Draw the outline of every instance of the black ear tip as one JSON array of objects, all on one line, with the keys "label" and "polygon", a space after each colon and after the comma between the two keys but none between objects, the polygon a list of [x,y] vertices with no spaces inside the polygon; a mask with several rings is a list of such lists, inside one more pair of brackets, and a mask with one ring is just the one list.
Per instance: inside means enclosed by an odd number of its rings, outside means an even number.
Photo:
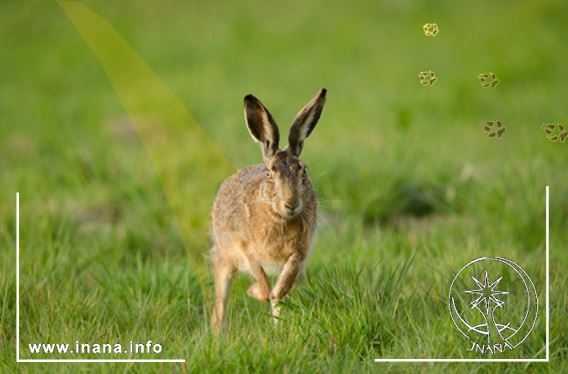
[{"label": "black ear tip", "polygon": [[320,91],[320,92],[319,96],[323,98],[325,98],[327,93],[327,89],[326,88],[322,88]]},{"label": "black ear tip", "polygon": [[244,96],[244,101],[245,103],[249,102],[258,101],[258,100],[255,96],[251,94],[248,94]]}]

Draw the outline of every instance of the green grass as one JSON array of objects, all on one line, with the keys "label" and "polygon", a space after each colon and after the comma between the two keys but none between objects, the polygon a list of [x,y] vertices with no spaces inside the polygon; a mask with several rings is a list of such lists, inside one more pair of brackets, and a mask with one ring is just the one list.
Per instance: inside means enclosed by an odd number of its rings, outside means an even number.
[{"label": "green grass", "polygon": [[[132,3],[84,1],[120,32],[187,107],[231,162],[239,167],[260,161],[260,151],[247,134],[242,117],[242,96],[252,91],[270,108],[284,133],[297,110],[321,87],[329,88],[329,99],[323,118],[303,153],[321,200],[319,236],[304,278],[286,302],[280,326],[271,325],[267,306],[244,296],[250,280],[242,277],[236,282],[229,306],[229,330],[225,336],[213,337],[208,328],[213,285],[206,262],[208,213],[199,208],[189,217],[196,238],[185,246],[155,171],[99,63],[55,1],[1,2],[0,174],[0,372],[71,371],[218,371],[359,372],[384,371],[568,372],[567,307],[568,144],[549,143],[540,127],[544,123],[568,123],[565,27],[568,5],[559,0],[534,2],[369,2],[312,1],[302,5],[251,1],[214,3],[177,1],[158,5],[148,1]],[[447,290],[456,271],[476,256],[505,256],[517,261],[533,278],[543,306],[545,292],[544,185],[551,186],[550,364],[376,364],[373,358],[478,357],[465,352],[466,342],[452,325],[447,308]],[[40,342],[122,343],[151,340],[163,344],[163,353],[132,358],[187,358],[187,364],[15,364],[15,193],[21,192],[21,356],[30,358],[26,344]],[[502,357],[544,358],[545,326],[543,312],[534,331],[523,345]],[[502,120],[508,129],[501,141],[485,137],[480,124],[493,118]],[[211,163],[196,170],[179,169],[178,174],[195,184],[218,167]],[[502,81],[495,90],[480,88],[477,74],[493,70]],[[215,188],[198,196],[185,196],[187,208],[211,205]],[[432,87],[420,87],[417,73],[432,68],[440,80]],[[424,22],[438,22],[441,31],[434,39],[420,33]],[[181,146],[175,156],[182,160],[186,151]]]}]

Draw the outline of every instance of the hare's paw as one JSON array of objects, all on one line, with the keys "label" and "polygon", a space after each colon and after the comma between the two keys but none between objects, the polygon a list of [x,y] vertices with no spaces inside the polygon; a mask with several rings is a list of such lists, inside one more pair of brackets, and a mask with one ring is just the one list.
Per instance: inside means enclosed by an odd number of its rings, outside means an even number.
[{"label": "hare's paw", "polygon": [[273,297],[271,297],[271,312],[272,320],[275,325],[279,325],[278,324],[280,320],[281,306],[279,305],[279,301],[277,300]]},{"label": "hare's paw", "polygon": [[262,288],[259,283],[254,283],[248,288],[247,293],[248,296],[256,299],[263,302],[268,302],[269,300],[269,295],[270,291]]},{"label": "hare's paw", "polygon": [[218,314],[214,312],[212,315],[211,320],[211,329],[214,334],[220,334],[224,332],[226,328],[224,320],[217,315]]}]

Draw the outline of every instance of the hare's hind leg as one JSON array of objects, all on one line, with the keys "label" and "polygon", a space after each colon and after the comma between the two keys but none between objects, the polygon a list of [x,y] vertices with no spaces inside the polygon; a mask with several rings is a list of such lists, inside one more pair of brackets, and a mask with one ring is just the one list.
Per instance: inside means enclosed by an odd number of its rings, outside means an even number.
[{"label": "hare's hind leg", "polygon": [[225,311],[232,281],[233,278],[236,272],[236,269],[233,264],[227,262],[222,259],[216,258],[213,263],[215,290],[215,305],[211,320],[211,327],[214,332],[219,332],[223,330],[225,326]]}]

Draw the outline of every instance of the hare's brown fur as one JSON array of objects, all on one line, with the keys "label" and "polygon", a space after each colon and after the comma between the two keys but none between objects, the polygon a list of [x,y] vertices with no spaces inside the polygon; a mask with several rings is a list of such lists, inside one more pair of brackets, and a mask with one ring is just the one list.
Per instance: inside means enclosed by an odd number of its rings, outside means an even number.
[{"label": "hare's brown fur", "polygon": [[[311,133],[321,114],[325,100],[326,91],[322,90],[297,116],[290,132],[288,149],[282,150],[278,148],[279,135],[277,126],[266,108],[252,95],[245,96],[245,118],[253,139],[262,144],[264,163],[244,168],[226,180],[221,187],[213,204],[211,234],[213,242],[211,257],[215,281],[215,307],[212,317],[212,328],[217,331],[223,327],[226,304],[232,279],[238,270],[252,275],[257,281],[247,291],[248,295],[264,302],[271,302],[273,315],[277,318],[279,311],[278,303],[290,291],[303,269],[315,235],[317,208],[316,192],[306,172],[306,168],[298,158],[303,146],[304,139]],[[272,288],[267,275],[278,275],[278,279]]]}]

